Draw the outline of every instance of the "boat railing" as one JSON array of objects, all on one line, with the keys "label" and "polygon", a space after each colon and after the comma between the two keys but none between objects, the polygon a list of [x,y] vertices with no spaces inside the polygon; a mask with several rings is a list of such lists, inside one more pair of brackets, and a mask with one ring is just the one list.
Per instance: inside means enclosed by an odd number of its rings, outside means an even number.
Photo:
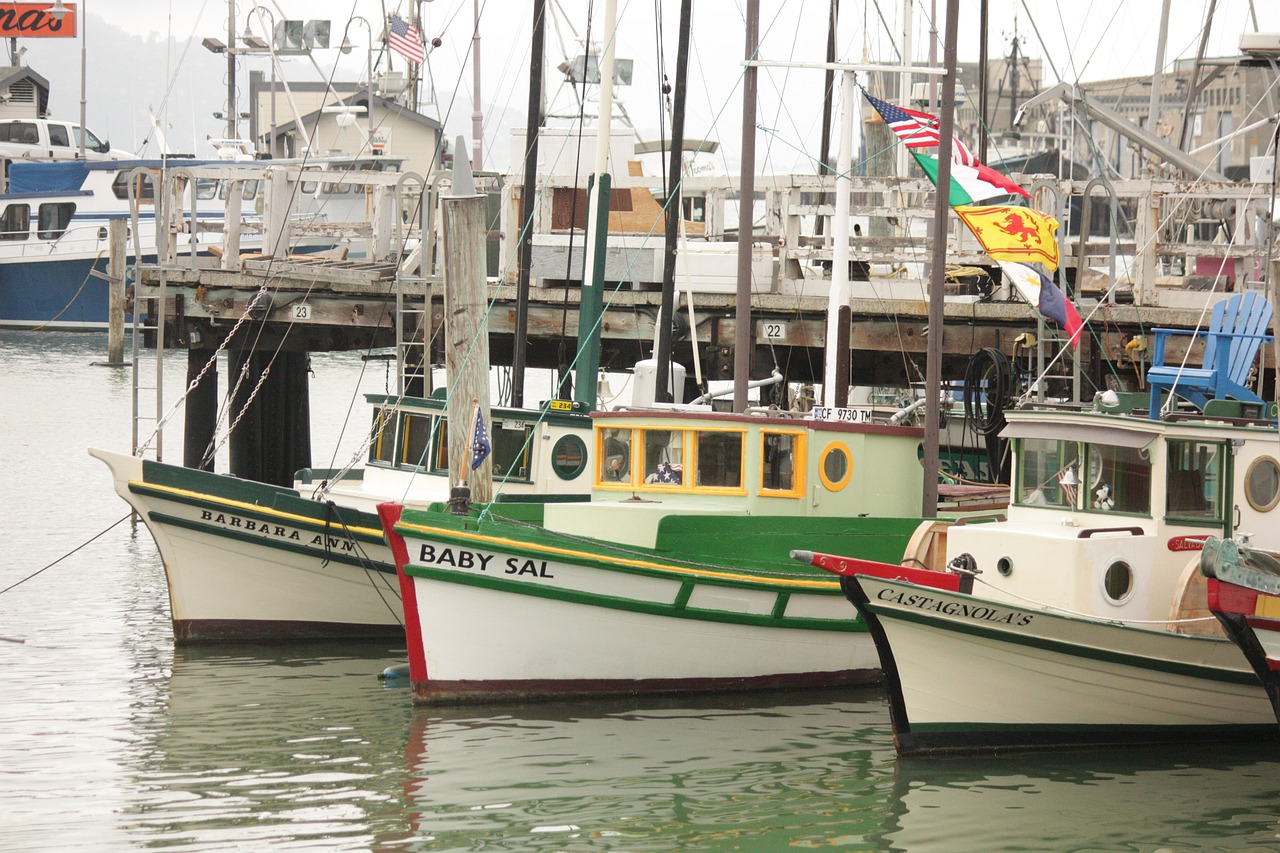
[{"label": "boat railing", "polygon": [[[1049,175],[1015,174],[1011,178],[1034,193],[1030,205],[1058,217],[1064,278],[1073,294],[1147,306],[1187,309],[1202,304],[1204,289],[1225,293],[1258,287],[1265,262],[1266,197],[1255,184],[1156,180],[1111,181],[1105,198],[1096,191],[1095,182],[1061,179]],[[859,177],[852,181],[850,254],[855,298],[868,287],[876,288],[873,298],[921,299],[919,283],[928,249],[933,187],[925,178]],[[834,176],[783,174],[756,178],[756,243],[771,250],[772,274],[765,282],[756,274],[755,292],[825,295],[834,253],[832,239],[836,192]],[[548,175],[534,207],[534,279],[554,284],[564,278],[566,237],[583,210],[572,206],[573,177]],[[688,252],[708,258],[711,245],[737,240],[728,223],[736,221],[739,178],[701,175],[686,177],[680,190],[691,211],[696,211],[703,231],[688,234]],[[657,289],[660,282],[645,278],[653,264],[640,253],[663,251],[662,223],[631,220],[609,251],[621,253],[636,285]],[[509,181],[502,187],[501,268],[508,284],[516,283],[520,186]],[[949,231],[948,263],[990,270],[993,265],[976,240],[958,220]],[[660,207],[663,181],[657,177],[621,176],[614,189],[654,194]],[[948,297],[984,295],[987,284],[959,281],[948,285]],[[731,281],[692,282],[692,290],[733,292]]]}]

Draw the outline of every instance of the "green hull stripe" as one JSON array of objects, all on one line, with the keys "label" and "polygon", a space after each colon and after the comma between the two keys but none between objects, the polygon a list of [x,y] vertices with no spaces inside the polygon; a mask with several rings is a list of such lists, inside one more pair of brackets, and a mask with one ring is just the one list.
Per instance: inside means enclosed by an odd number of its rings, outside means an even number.
[{"label": "green hull stripe", "polygon": [[[922,614],[882,607],[872,602],[871,607],[878,617],[915,623],[938,629],[1040,649],[1072,657],[1094,660],[1215,682],[1235,684],[1258,684],[1257,678],[1250,672],[1179,663],[1149,658],[1138,655],[1082,647],[1061,641],[1015,634],[985,627],[930,618]],[[1205,638],[1205,642],[1230,642]]]},{"label": "green hull stripe", "polygon": [[1172,733],[1183,732],[1189,737],[1202,738],[1215,735],[1237,737],[1243,732],[1256,730],[1260,740],[1274,740],[1276,736],[1276,724],[1245,723],[1236,725],[1222,724],[1190,725],[1186,724],[1162,726],[1158,725],[1101,723],[1097,724],[1042,724],[946,723],[920,724],[913,723],[910,728],[911,735],[1024,732],[1035,735],[1105,733],[1105,740],[1114,742],[1128,737],[1135,741],[1149,740],[1152,735],[1168,736]]},{"label": "green hull stripe", "polygon": [[589,606],[675,618],[772,628],[864,633],[867,629],[851,607],[848,620],[836,620],[812,618],[791,618],[698,609],[682,606],[680,602],[684,592],[672,605],[535,585],[527,582],[482,576],[420,566],[410,566],[406,572],[412,576],[429,580],[476,587],[506,593],[561,601]]},{"label": "green hull stripe", "polygon": [[[148,512],[148,518],[161,524],[216,536],[220,538],[252,543],[264,547],[308,556],[363,569],[367,568],[381,573],[396,574],[393,564],[347,554],[331,549],[326,555],[319,546],[310,546],[304,543],[297,543],[275,537],[233,530],[222,526],[206,524],[158,512]],[[322,525],[313,530],[317,535],[321,535]],[[335,537],[330,533],[331,538],[353,538],[344,536]],[[366,540],[381,545],[382,541]],[[292,525],[303,530],[303,525]]]}]

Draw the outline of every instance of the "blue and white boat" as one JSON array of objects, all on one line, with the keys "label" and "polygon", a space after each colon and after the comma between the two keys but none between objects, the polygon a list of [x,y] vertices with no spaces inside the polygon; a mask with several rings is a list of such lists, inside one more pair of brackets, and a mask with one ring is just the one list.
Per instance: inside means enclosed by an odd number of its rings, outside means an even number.
[{"label": "blue and white boat", "polygon": [[[104,275],[108,262],[108,223],[115,218],[133,223],[132,204],[137,204],[137,234],[130,233],[127,246],[128,263],[156,261],[156,241],[154,185],[161,169],[212,166],[260,171],[270,166],[290,166],[319,171],[399,171],[403,158],[385,156],[360,158],[339,156],[301,160],[195,160],[191,159],[41,162],[12,162],[9,173],[9,192],[0,195],[0,327],[55,330],[106,330],[108,323],[108,285]],[[341,182],[328,179],[300,182],[299,216],[312,222],[360,220],[365,217],[366,196]],[[218,223],[226,217],[227,180],[199,178],[194,195],[197,214],[202,223]],[[245,176],[241,214],[242,222],[259,221],[258,180]],[[217,251],[218,237],[198,232],[197,254],[211,255]],[[174,234],[179,253],[191,251],[189,233]],[[240,243],[242,250],[254,251],[259,236],[246,232]],[[311,240],[303,251],[330,248]]]}]

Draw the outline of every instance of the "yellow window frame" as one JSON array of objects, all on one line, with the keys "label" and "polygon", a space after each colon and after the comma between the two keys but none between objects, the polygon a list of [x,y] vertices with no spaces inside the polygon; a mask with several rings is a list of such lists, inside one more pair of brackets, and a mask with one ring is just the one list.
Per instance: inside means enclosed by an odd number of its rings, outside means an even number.
[{"label": "yellow window frame", "polygon": [[[758,494],[767,497],[800,498],[804,496],[806,488],[806,464],[807,436],[805,432],[799,430],[761,429],[758,477],[761,485]],[[765,470],[764,449],[769,435],[785,435],[792,436],[794,440],[792,448],[793,464],[792,489],[771,489],[765,487]]]}]

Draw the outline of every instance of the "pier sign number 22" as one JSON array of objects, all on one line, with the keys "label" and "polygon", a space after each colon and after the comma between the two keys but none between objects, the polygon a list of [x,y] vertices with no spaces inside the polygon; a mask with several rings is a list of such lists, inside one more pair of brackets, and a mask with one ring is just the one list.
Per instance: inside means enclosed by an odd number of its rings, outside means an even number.
[{"label": "pier sign number 22", "polygon": [[766,340],[775,342],[783,340],[787,338],[787,325],[785,322],[769,321],[761,321],[759,327],[759,336]]}]

